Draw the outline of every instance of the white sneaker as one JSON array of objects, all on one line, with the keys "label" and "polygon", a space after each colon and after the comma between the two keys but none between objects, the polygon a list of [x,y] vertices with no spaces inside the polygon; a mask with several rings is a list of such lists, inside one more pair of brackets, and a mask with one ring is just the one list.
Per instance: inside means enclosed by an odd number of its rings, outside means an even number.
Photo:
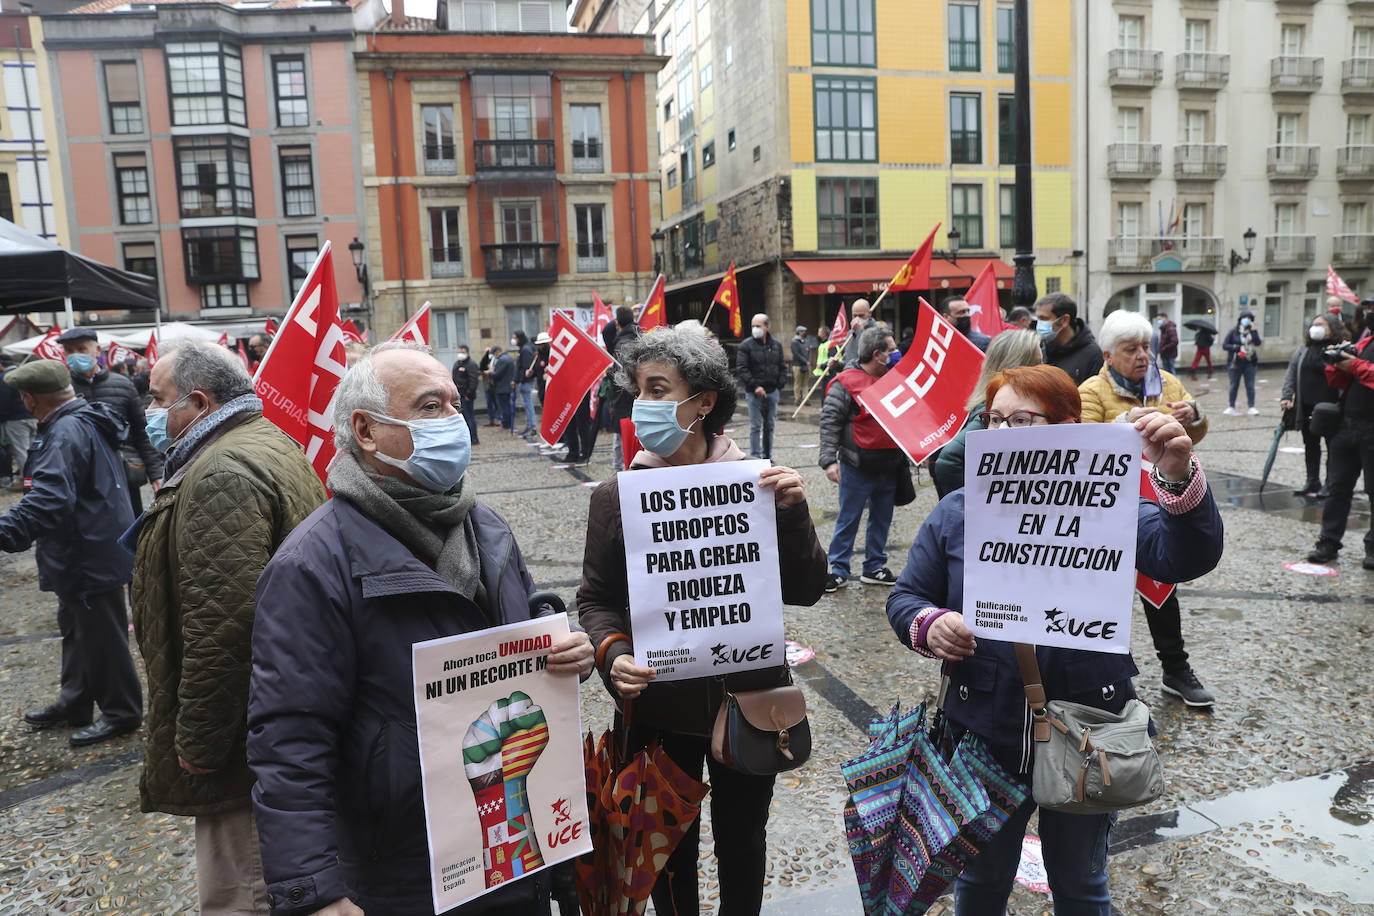
[{"label": "white sneaker", "polygon": [[1252,416],[1257,415],[1261,412],[1257,408],[1253,407],[1249,407],[1247,413]]},{"label": "white sneaker", "polygon": [[1223,412],[1224,415],[1231,416],[1236,416],[1240,415],[1238,410],[1233,407],[1227,407]]}]

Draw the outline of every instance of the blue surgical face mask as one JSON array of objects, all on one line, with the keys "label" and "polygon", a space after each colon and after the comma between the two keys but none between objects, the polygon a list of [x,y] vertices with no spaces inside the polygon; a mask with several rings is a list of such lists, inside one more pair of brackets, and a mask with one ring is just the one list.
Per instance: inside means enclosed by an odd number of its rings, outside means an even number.
[{"label": "blue surgical face mask", "polygon": [[1037,319],[1035,328],[1043,341],[1048,341],[1055,336],[1054,321]]},{"label": "blue surgical face mask", "polygon": [[891,351],[888,355],[888,364],[889,368],[895,368],[903,357],[903,352],[899,349]]},{"label": "blue surgical face mask", "polygon": [[95,359],[87,354],[83,353],[72,353],[65,357],[66,364],[70,370],[79,374],[84,375],[90,372],[95,368],[97,364]]},{"label": "blue surgical face mask", "polygon": [[677,407],[699,396],[695,394],[681,402],[637,399],[632,404],[632,419],[636,436],[644,447],[655,454],[665,458],[670,456],[678,450],[690,433],[690,428],[681,427],[677,419]]},{"label": "blue surgical face mask", "polygon": [[384,463],[403,470],[420,486],[438,492],[448,492],[462,480],[470,463],[471,453],[470,434],[464,417],[460,412],[448,417],[411,421],[407,421],[368,411],[372,418],[381,423],[408,427],[410,431],[413,447],[412,454],[404,459],[397,459],[375,450],[373,457]]},{"label": "blue surgical face mask", "polygon": [[1251,325],[1251,319],[1247,317],[1240,318],[1240,326],[1243,328],[1249,328]]},{"label": "blue surgical face mask", "polygon": [[168,408],[154,407],[149,407],[145,409],[146,430],[150,443],[160,453],[167,454],[180,440],[171,436],[167,429],[167,420],[170,409],[174,409],[189,397],[189,394],[179,399]]}]

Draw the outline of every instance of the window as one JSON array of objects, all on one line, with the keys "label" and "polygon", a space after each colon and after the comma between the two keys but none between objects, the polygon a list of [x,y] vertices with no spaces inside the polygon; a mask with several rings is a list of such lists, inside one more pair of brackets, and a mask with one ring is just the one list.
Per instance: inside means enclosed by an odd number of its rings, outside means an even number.
[{"label": "window", "polygon": [[982,224],[982,187],[978,185],[962,185],[956,184],[951,187],[951,226],[959,231],[961,248],[978,249],[983,247]]},{"label": "window", "polygon": [[1207,233],[1207,204],[1199,202],[1185,203],[1181,216],[1181,226],[1182,234],[1186,248],[1189,242],[1204,238]]},{"label": "window", "polygon": [[1118,16],[1118,38],[1117,47],[1122,49],[1137,50],[1142,48],[1144,21],[1143,17],[1135,16]]},{"label": "window", "polygon": [[464,309],[431,311],[431,323],[434,335],[435,352],[454,351],[455,355],[458,347],[466,346],[469,339],[468,324],[468,311]]},{"label": "window", "polygon": [[1342,206],[1341,230],[1343,234],[1352,235],[1364,234],[1366,230],[1366,202],[1345,202]]},{"label": "window", "polygon": [[316,235],[291,235],[285,237],[286,259],[288,275],[288,301],[293,302],[299,293],[318,254],[318,239]]},{"label": "window", "polygon": [[1141,219],[1142,205],[1138,202],[1123,202],[1118,205],[1118,236],[1125,238],[1138,238],[1141,234]]},{"label": "window", "polygon": [[677,91],[678,123],[679,131],[684,133],[690,130],[694,125],[694,102],[692,73],[690,68],[680,73],[677,80]]},{"label": "window", "polygon": [[201,285],[201,301],[202,309],[226,308],[250,308],[247,285],[242,283],[218,283]]},{"label": "window", "polygon": [[1046,277],[1046,294],[1060,292],[1062,287],[1062,281],[1060,277],[1056,276]]},{"label": "window", "polygon": [[1280,55],[1287,57],[1301,56],[1303,52],[1305,32],[1304,26],[1299,24],[1283,24],[1280,30]]},{"label": "window", "polygon": [[1298,142],[1300,134],[1301,115],[1296,113],[1281,113],[1276,116],[1276,144],[1280,146],[1295,146]]},{"label": "window", "polygon": [[700,69],[699,80],[699,88],[703,90],[710,86],[713,80],[712,61],[707,61],[705,65]]},{"label": "window", "polygon": [[671,122],[673,115],[674,102],[670,96],[665,102],[663,106],[663,118],[665,126]]},{"label": "window", "polygon": [[124,243],[123,248],[123,266],[125,270],[156,278],[157,270],[156,245],[151,242],[140,242],[138,243]]},{"label": "window", "polygon": [[541,310],[539,306],[506,306],[507,336],[513,335],[516,330],[524,330],[531,339],[546,325],[541,319]]},{"label": "window", "polygon": [[522,245],[536,242],[538,236],[537,203],[532,201],[506,201],[500,206],[502,243],[509,245]]},{"label": "window", "polygon": [[703,170],[714,165],[715,161],[715,144],[713,140],[703,145],[702,150],[702,166]]},{"label": "window", "polygon": [[311,151],[309,147],[283,147],[280,151],[280,165],[283,193],[283,212],[286,217],[295,217],[313,216],[316,210],[313,180]]},{"label": "window", "polygon": [[[1264,298],[1263,335],[1269,337],[1277,337],[1280,332],[1284,300],[1287,284],[1282,282],[1268,282],[1266,286],[1266,293]],[[1307,284],[1309,293],[1308,299],[1313,299],[1314,305],[1318,297],[1310,296],[1311,292],[1318,292],[1323,284],[1310,282]],[[1310,317],[1305,320],[1304,324],[1310,324]],[[1311,311],[1314,316],[1316,311],[1315,306]]]},{"label": "window", "polygon": [[1190,53],[1205,53],[1208,49],[1209,22],[1205,20],[1187,20],[1185,24],[1184,51]]},{"label": "window", "polygon": [[679,0],[674,11],[675,44],[679,53],[689,50],[692,46],[691,35],[691,27],[692,21],[691,8],[687,0]]},{"label": "window", "polygon": [[1276,236],[1291,236],[1295,234],[1298,220],[1298,204],[1290,202],[1274,203],[1274,214],[1273,231]]},{"label": "window", "polygon": [[677,187],[677,171],[676,167],[672,167],[667,170],[667,187],[670,189]]},{"label": "window", "polygon": [[1352,35],[1351,56],[1355,58],[1367,59],[1374,55],[1374,28],[1362,27],[1353,29]]},{"label": "window", "polygon": [[607,258],[604,227],[604,205],[576,205],[574,209],[576,228],[576,268],[578,272],[605,272],[607,268]]},{"label": "window", "polygon": [[1346,138],[1345,142],[1347,146],[1362,146],[1368,144],[1370,118],[1369,114],[1349,114],[1347,117]]},{"label": "window", "polygon": [[520,2],[518,6],[519,18],[519,29],[523,32],[547,32],[552,30],[552,9],[550,3],[546,0],[542,2]]},{"label": "window", "polygon": [[732,151],[736,149],[736,133],[734,128],[730,128],[727,133],[727,151]]},{"label": "window", "polygon": [[979,10],[977,4],[951,3],[948,9],[949,69],[953,71],[976,71],[980,69],[978,14]]},{"label": "window", "polygon": [[812,0],[812,48],[814,64],[876,66],[874,10],[874,0]]},{"label": "window", "polygon": [[876,82],[871,79],[838,79],[817,77],[814,81],[814,100],[816,116],[815,156],[818,161],[877,161],[876,132]]},{"label": "window", "polygon": [[465,31],[495,31],[495,3],[490,0],[464,0],[462,7],[463,19],[463,27]]},{"label": "window", "polygon": [[817,179],[818,246],[822,249],[877,248],[879,236],[876,179]]},{"label": "window", "polygon": [[997,70],[1001,73],[1014,73],[1015,52],[1014,45],[1014,9],[1007,7],[998,7],[997,12]]},{"label": "window", "polygon": [[276,99],[277,123],[279,127],[303,127],[309,125],[306,84],[305,64],[303,56],[279,56],[272,59]]},{"label": "window", "polygon": [[1016,221],[1015,214],[1015,185],[1000,185],[999,190],[999,246],[1003,248],[1015,248]]},{"label": "window", "polygon": [[133,61],[107,62],[103,66],[111,134],[136,134],[144,131],[137,68]]},{"label": "window", "polygon": [[13,222],[14,218],[13,202],[11,194],[8,174],[0,173],[0,217]]},{"label": "window", "polygon": [[174,137],[181,211],[181,218],[254,216],[248,139],[233,136]]},{"label": "window", "polygon": [[1141,125],[1143,113],[1143,109],[1136,107],[1119,107],[1117,111],[1117,119],[1116,132],[1117,140],[1122,143],[1133,144],[1140,142],[1141,136]]},{"label": "window", "polygon": [[955,94],[951,96],[950,142],[952,163],[978,163],[982,162],[981,139],[981,131],[980,96]]},{"label": "window", "polygon": [[672,56],[672,29],[664,32],[660,39],[660,56]]},{"label": "window", "polygon": [[573,168],[573,172],[599,173],[603,171],[600,107],[596,105],[570,105]]},{"label": "window", "polygon": [[998,95],[998,163],[1004,165],[1014,165],[1016,161],[1016,132],[1015,103],[1014,96]]},{"label": "window", "polygon": [[718,220],[705,221],[703,235],[704,244],[712,244],[717,242],[718,238]]},{"label": "window", "polygon": [[191,284],[259,280],[259,271],[255,230],[250,227],[222,226],[201,228],[183,228],[182,233],[185,250],[186,281]]},{"label": "window", "polygon": [[479,166],[527,167],[532,165],[553,168],[553,127],[551,78],[547,74],[479,73],[471,76],[474,131]]},{"label": "window", "polygon": [[460,241],[460,208],[433,208],[429,210],[430,232],[431,277],[460,277],[464,275],[464,271]]},{"label": "window", "polygon": [[1186,110],[1184,114],[1184,122],[1183,139],[1185,144],[1194,145],[1199,145],[1207,143],[1208,133],[1208,112],[1204,110]]},{"label": "window", "polygon": [[682,205],[686,206],[697,202],[697,196],[695,150],[689,144],[680,155],[680,169],[682,192]]},{"label": "window", "polygon": [[227,124],[246,126],[241,53],[238,47],[220,41],[169,43],[165,50],[172,101],[172,125],[190,125]]},{"label": "window", "polygon": [[145,224],[152,222],[151,192],[145,153],[124,153],[113,156],[121,225]]},{"label": "window", "polygon": [[728,43],[725,47],[724,54],[725,68],[730,69],[733,64],[733,45]]},{"label": "window", "polygon": [[421,105],[421,116],[424,133],[424,170],[426,175],[451,175],[457,173],[455,136],[453,118],[453,109],[451,105]]}]

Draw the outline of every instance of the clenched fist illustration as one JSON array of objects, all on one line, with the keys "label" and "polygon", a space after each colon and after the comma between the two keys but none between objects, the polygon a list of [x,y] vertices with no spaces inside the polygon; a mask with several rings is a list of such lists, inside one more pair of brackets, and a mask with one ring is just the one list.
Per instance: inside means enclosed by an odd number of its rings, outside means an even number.
[{"label": "clenched fist illustration", "polygon": [[544,865],[531,815],[527,790],[528,774],[549,741],[548,726],[543,710],[524,692],[515,691],[508,697],[493,702],[485,712],[470,724],[464,738],[464,770],[476,800],[483,837],[483,852],[486,886],[490,887],[521,876]]}]

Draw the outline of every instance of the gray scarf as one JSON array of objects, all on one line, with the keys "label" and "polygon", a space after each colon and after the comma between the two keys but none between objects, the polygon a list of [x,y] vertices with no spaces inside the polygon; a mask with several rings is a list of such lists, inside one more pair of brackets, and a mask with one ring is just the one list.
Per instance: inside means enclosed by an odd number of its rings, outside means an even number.
[{"label": "gray scarf", "polygon": [[370,473],[351,453],[339,452],[330,466],[327,485],[336,497],[341,497],[380,525],[421,559],[432,566],[445,581],[485,610],[487,596],[481,580],[481,564],[470,512],[477,499],[460,484],[447,493],[435,493],[387,476]]},{"label": "gray scarf", "polygon": [[198,421],[190,428],[170,451],[165,462],[164,477],[169,478],[184,464],[190,459],[201,441],[231,416],[245,412],[262,410],[262,402],[254,393],[248,393],[234,398],[226,402],[215,411]]}]

